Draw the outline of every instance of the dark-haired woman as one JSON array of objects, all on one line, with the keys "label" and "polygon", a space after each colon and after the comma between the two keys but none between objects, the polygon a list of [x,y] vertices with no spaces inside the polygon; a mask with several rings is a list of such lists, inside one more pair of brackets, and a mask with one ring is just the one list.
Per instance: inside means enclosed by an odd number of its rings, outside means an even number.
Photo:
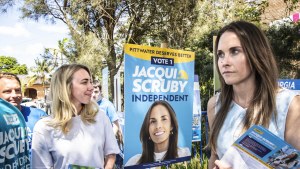
[{"label": "dark-haired woman", "polygon": [[209,166],[210,169],[219,167],[220,169],[232,167],[225,164],[220,160],[236,139],[254,124],[262,125],[276,135],[289,143],[299,150],[300,148],[300,134],[299,130],[300,126],[300,98],[299,93],[285,89],[279,87],[277,82],[278,78],[278,72],[276,62],[269,42],[264,34],[258,27],[251,23],[243,21],[237,21],[229,24],[221,29],[218,34],[216,41],[216,58],[217,68],[221,83],[221,91],[210,99],[208,103],[208,115],[211,131],[209,144],[212,151]]},{"label": "dark-haired woman", "polygon": [[152,104],[147,112],[142,125],[140,132],[140,139],[142,143],[142,147],[143,149],[142,154],[138,154],[129,159],[125,166],[135,165],[144,163],[159,162],[166,160],[178,158],[179,157],[190,156],[189,148],[177,148],[178,136],[178,124],[175,112],[169,103],[161,100],[162,101],[157,101]]}]

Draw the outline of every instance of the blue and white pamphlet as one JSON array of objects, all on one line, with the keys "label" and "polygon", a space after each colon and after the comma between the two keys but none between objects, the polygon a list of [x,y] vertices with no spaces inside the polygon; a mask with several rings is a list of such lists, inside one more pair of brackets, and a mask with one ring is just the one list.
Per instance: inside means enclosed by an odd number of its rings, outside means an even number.
[{"label": "blue and white pamphlet", "polygon": [[279,169],[293,169],[300,168],[300,151],[296,149],[292,146],[263,127],[262,126],[254,125],[249,129],[239,138],[235,142],[225,153],[221,160],[222,161],[230,165],[234,169],[268,169],[272,168]]}]

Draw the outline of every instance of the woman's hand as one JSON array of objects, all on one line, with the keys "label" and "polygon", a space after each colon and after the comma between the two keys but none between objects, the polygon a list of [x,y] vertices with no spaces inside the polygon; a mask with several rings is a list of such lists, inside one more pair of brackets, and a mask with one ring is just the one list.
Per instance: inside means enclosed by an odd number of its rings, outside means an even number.
[{"label": "woman's hand", "polygon": [[213,169],[232,169],[232,167],[226,163],[219,160],[217,160],[213,163],[216,165]]}]

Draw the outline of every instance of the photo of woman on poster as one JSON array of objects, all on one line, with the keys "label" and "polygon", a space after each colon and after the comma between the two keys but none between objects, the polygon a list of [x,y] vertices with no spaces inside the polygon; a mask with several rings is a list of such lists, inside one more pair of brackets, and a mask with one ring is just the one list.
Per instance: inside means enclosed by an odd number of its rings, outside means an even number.
[{"label": "photo of woman on poster", "polygon": [[150,107],[147,112],[140,130],[140,140],[142,144],[142,154],[138,154],[131,157],[125,165],[126,166],[136,165],[146,163],[159,162],[163,161],[191,155],[189,148],[185,147],[186,148],[180,148],[177,146],[178,140],[178,123],[176,117],[175,111],[167,101],[160,100],[154,102]]}]

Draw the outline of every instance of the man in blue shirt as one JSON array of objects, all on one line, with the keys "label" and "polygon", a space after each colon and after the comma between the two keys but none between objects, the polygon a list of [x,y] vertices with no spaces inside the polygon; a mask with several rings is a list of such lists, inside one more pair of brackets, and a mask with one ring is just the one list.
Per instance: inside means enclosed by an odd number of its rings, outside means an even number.
[{"label": "man in blue shirt", "polygon": [[113,130],[118,140],[123,142],[122,130],[119,123],[119,118],[116,111],[114,106],[112,102],[111,102],[107,99],[102,97],[101,88],[102,90],[102,88],[99,82],[97,80],[93,82],[94,84],[94,89],[92,97],[97,103],[99,106],[100,110],[101,110],[106,113],[106,114],[109,118],[113,126]]},{"label": "man in blue shirt", "polygon": [[[114,133],[117,139],[118,144],[121,150],[123,149],[123,136],[121,127],[119,123],[119,118],[116,111],[114,106],[112,102],[111,102],[107,99],[102,97],[102,95],[101,91],[102,87],[98,81],[96,80],[95,79],[93,83],[94,85],[94,89],[92,97],[97,103],[99,106],[100,110],[101,110],[106,113],[106,114],[109,118],[112,124]],[[116,157],[116,161],[115,163],[117,168],[121,168],[123,161],[122,162],[122,158],[119,153]]]},{"label": "man in blue shirt", "polygon": [[0,73],[0,98],[10,103],[14,106],[19,109],[19,110],[22,114],[24,118],[26,123],[30,146],[31,148],[31,138],[34,126],[37,121],[42,117],[47,115],[44,111],[36,108],[21,106],[22,98],[21,83],[19,79],[15,74],[10,73],[6,73],[2,72],[4,73]]}]

